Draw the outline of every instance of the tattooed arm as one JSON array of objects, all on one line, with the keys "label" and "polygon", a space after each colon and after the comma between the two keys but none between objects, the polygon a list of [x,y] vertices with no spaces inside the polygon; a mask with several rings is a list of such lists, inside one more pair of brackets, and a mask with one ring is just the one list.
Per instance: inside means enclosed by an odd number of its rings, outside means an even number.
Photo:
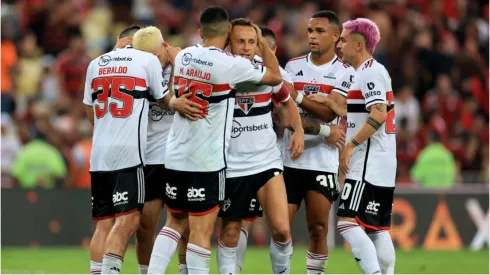
[{"label": "tattooed arm", "polygon": [[382,127],[387,118],[387,105],[383,103],[372,104],[369,108],[370,113],[366,121],[363,125],[359,131],[353,138],[352,143],[356,146],[360,144],[366,140],[370,137],[381,127]]}]

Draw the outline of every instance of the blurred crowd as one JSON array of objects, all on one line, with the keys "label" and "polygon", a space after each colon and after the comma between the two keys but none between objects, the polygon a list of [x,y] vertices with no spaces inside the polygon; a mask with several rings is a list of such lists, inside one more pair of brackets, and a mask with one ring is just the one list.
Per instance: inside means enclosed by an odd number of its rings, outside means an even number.
[{"label": "blurred crowd", "polygon": [[85,116],[82,102],[85,72],[91,59],[112,49],[119,32],[130,24],[154,25],[161,29],[164,37],[170,44],[183,47],[200,42],[197,31],[200,10],[215,3],[226,8],[231,18],[246,17],[275,31],[278,41],[277,55],[282,66],[290,59],[308,52],[307,24],[311,15],[322,8],[336,11],[342,22],[355,17],[367,17],[378,23],[382,38],[374,57],[387,67],[391,76],[396,99],[396,115],[398,168],[397,179],[399,183],[414,183],[414,165],[424,149],[435,143],[441,145],[441,150],[451,152],[445,157],[453,160],[455,165],[453,182],[462,183],[488,182],[489,75],[489,6],[486,0],[396,0],[387,1],[351,0],[318,0],[314,1],[292,0],[73,0],[2,0],[1,5],[1,121],[2,131],[1,155],[2,189],[17,186],[24,188],[90,188],[88,165],[92,127]]}]

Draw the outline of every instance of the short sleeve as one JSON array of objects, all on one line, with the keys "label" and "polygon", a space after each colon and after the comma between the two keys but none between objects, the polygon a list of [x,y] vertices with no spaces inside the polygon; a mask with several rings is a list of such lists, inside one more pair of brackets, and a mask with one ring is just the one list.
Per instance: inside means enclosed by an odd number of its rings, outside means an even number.
[{"label": "short sleeve", "polygon": [[151,95],[157,100],[161,99],[169,93],[169,90],[167,85],[167,81],[164,80],[164,73],[160,63],[157,56],[153,55],[149,57],[148,65],[146,67],[149,83],[147,84],[150,90]]},{"label": "short sleeve", "polygon": [[362,81],[361,86],[361,91],[365,99],[366,109],[375,104],[388,104],[387,101],[388,84],[388,80],[381,71],[372,70],[371,72],[365,74]]},{"label": "short sleeve", "polygon": [[92,93],[94,92],[91,86],[92,80],[92,73],[93,67],[94,62],[92,61],[89,65],[87,69],[85,81],[84,92],[84,96],[83,103],[90,106],[93,106]]},{"label": "short sleeve", "polygon": [[292,77],[289,72],[285,70],[280,67],[280,69],[281,75],[283,80],[286,81],[292,85],[293,85],[293,81]]},{"label": "short sleeve", "polygon": [[273,99],[277,101],[278,102],[284,103],[289,100],[290,96],[290,94],[288,90],[286,85],[283,83],[280,84],[280,85],[273,87],[272,94]]},{"label": "short sleeve", "polygon": [[259,83],[262,79],[266,72],[266,67],[260,64],[252,64],[251,61],[239,56],[234,57],[234,63],[229,72],[231,77],[230,85],[233,87],[239,83],[246,82]]},{"label": "short sleeve", "polygon": [[335,92],[340,94],[345,97],[347,97],[348,92],[352,83],[354,80],[354,75],[355,71],[353,69],[351,70],[349,69],[343,76],[336,80],[334,87],[331,92]]}]

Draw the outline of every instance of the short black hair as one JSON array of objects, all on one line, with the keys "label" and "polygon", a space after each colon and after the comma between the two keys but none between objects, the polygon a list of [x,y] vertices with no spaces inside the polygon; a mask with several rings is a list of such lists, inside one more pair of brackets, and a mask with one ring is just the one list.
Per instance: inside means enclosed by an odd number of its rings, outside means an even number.
[{"label": "short black hair", "polygon": [[137,25],[131,25],[131,26],[125,29],[120,33],[119,38],[119,39],[127,37],[134,36],[135,33],[142,28],[141,26]]},{"label": "short black hair", "polygon": [[275,33],[270,29],[266,27],[261,27],[260,30],[261,28],[262,36],[265,37],[272,37],[275,42],[277,41]]},{"label": "short black hair", "polygon": [[200,25],[203,32],[204,36],[209,38],[217,36],[226,34],[229,29],[224,29],[224,23],[229,23],[229,18],[228,14],[225,9],[217,6],[212,6],[205,9],[201,12],[200,19]]},{"label": "short black hair", "polygon": [[333,12],[328,10],[323,10],[315,13],[311,18],[324,18],[328,19],[330,24],[332,24],[336,26],[340,29],[340,22],[336,13]]}]

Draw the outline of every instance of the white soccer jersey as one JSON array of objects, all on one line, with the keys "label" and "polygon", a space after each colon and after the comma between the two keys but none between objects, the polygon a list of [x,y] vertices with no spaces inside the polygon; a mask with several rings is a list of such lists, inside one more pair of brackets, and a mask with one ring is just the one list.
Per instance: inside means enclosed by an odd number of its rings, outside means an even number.
[{"label": "white soccer jersey", "polygon": [[[310,59],[310,54],[292,59],[286,64],[286,69],[292,77],[295,90],[306,96],[317,93],[323,96],[328,96],[332,90],[336,90],[346,97],[345,79],[354,75],[354,69],[348,65],[344,63],[336,56],[328,63],[321,66],[317,66],[312,63]],[[300,158],[295,161],[291,160],[291,151],[286,148],[289,143],[293,132],[286,128],[284,135],[283,157],[284,165],[288,167],[308,170],[323,171],[333,173],[338,173],[338,163],[339,155],[338,150],[335,145],[327,144],[323,136],[305,135],[305,145],[304,152]],[[309,119],[312,119],[323,125],[328,125],[337,123],[337,118],[331,123],[327,123],[315,117],[299,107],[300,114]]]},{"label": "white soccer jersey", "polygon": [[[146,154],[146,164],[154,165],[157,164],[165,164],[165,157],[167,136],[168,136],[175,112],[164,109],[162,109],[156,101],[150,100],[148,118],[148,130]],[[166,84],[168,84],[173,66],[169,65],[163,70],[163,77]]]},{"label": "white soccer jersey", "polygon": [[377,186],[388,187],[394,187],[397,166],[396,153],[396,138],[394,98],[391,83],[391,79],[385,67],[372,58],[365,62],[356,70],[353,83],[351,83],[347,98],[347,132],[346,137],[348,142],[355,136],[365,122],[369,114],[369,107],[377,103],[387,104],[388,116],[386,122],[367,140],[356,147],[350,160],[348,173],[345,178],[364,181]]},{"label": "white soccer jersey", "polygon": [[148,99],[150,95],[157,99],[163,98],[169,91],[163,79],[161,65],[157,57],[153,54],[126,47],[103,55],[93,60],[88,67],[83,101],[85,105],[93,106],[94,114],[94,122],[93,145],[90,160],[90,171],[113,171],[145,164],[145,155],[147,135],[148,111]]},{"label": "white soccer jersey", "polygon": [[201,105],[204,117],[195,121],[189,120],[176,114],[167,140],[166,165],[169,169],[181,171],[206,172],[218,171],[227,167],[227,153],[230,139],[234,108],[234,89],[237,83],[248,82],[259,83],[267,69],[261,65],[253,64],[247,59],[223,51],[215,47],[208,47],[194,46],[182,50],[175,59],[173,86],[176,94],[181,95],[187,92],[192,94],[191,100]]},{"label": "white soccer jersey", "polygon": [[[274,168],[283,170],[283,165],[281,157],[281,153],[276,143],[276,135],[273,128],[272,115],[272,96],[278,102],[286,102],[290,97],[286,87],[281,84],[275,87],[264,85],[257,85],[253,83],[240,83],[235,87],[236,91],[236,96],[231,138],[228,154],[228,158],[226,174],[227,178],[241,177],[256,174]],[[260,60],[254,60],[254,64],[260,63]]]}]

